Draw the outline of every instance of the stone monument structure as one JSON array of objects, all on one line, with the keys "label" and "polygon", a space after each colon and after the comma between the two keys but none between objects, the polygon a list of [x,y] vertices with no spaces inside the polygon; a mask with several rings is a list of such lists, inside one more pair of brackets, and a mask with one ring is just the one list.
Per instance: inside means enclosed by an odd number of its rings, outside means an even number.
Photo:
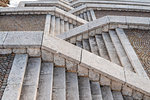
[{"label": "stone monument structure", "polygon": [[40,0],[38,1],[24,1],[19,3],[18,7],[12,7],[0,8],[0,100],[150,100],[150,0],[73,0]]}]

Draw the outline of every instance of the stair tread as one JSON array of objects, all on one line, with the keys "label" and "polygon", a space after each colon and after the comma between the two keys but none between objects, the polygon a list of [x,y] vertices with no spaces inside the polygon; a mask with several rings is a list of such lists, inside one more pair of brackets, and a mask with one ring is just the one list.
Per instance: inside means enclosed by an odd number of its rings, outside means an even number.
[{"label": "stair tread", "polygon": [[116,52],[114,45],[113,45],[109,35],[108,33],[102,33],[103,39],[106,47],[111,61],[119,65],[120,65],[119,59]]},{"label": "stair tread", "polygon": [[116,91],[112,91],[113,96],[114,100],[123,100],[123,96],[122,96],[121,92]]},{"label": "stair tread", "polygon": [[30,58],[28,61],[28,63],[25,74],[24,79],[23,86],[21,94],[21,96],[20,100],[36,100],[37,91],[39,80],[40,71],[41,65],[41,58]]},{"label": "stair tread", "polygon": [[52,96],[53,100],[66,100],[66,81],[65,68],[57,67],[54,68],[53,84],[53,91]]},{"label": "stair tread", "polygon": [[22,87],[24,76],[27,64],[28,56],[27,54],[16,54],[14,59],[10,73],[8,78],[7,85],[2,97],[2,100],[19,100],[20,96],[21,92],[20,94],[20,91]]},{"label": "stair tread", "polygon": [[91,92],[90,85],[89,78],[85,77],[80,77],[78,78],[79,90],[79,94],[80,100],[92,100]]},{"label": "stair tread", "polygon": [[76,47],[77,46],[81,48],[83,48],[82,43],[81,41],[77,41],[76,43]]},{"label": "stair tread", "polygon": [[40,73],[39,86],[37,100],[51,100],[52,98],[52,92],[53,78],[53,64],[51,63],[42,63],[41,72]]},{"label": "stair tread", "polygon": [[95,37],[89,37],[89,42],[91,49],[92,53],[95,53],[93,54],[99,55],[98,50],[98,48],[96,42]]},{"label": "stair tread", "polygon": [[103,40],[102,35],[97,35],[95,36],[97,44],[99,51],[100,56],[108,60],[109,60],[108,54]]},{"label": "stair tread", "polygon": [[90,51],[90,47],[88,39],[84,39],[82,42],[83,44],[83,48],[88,51]]},{"label": "stair tread", "polygon": [[113,98],[111,90],[109,86],[103,86],[101,87],[102,95],[103,100],[113,100]]},{"label": "stair tread", "polygon": [[51,26],[50,30],[50,34],[53,35],[55,34],[55,27],[56,29],[55,24],[55,16],[52,16],[51,23],[50,27]]},{"label": "stair tread", "polygon": [[116,51],[121,62],[121,63],[125,69],[127,69],[133,71],[132,65],[131,65],[129,60],[121,44],[121,42],[120,42],[118,37],[116,33],[114,32],[116,31],[109,31],[110,36],[114,45],[116,49]]},{"label": "stair tread", "polygon": [[78,78],[77,73],[67,72],[66,77],[67,77],[66,80],[66,90],[67,96],[67,100],[79,100],[79,95],[78,82]]},{"label": "stair tread", "polygon": [[91,88],[92,100],[102,100],[102,95],[100,86],[99,82],[91,82]]}]

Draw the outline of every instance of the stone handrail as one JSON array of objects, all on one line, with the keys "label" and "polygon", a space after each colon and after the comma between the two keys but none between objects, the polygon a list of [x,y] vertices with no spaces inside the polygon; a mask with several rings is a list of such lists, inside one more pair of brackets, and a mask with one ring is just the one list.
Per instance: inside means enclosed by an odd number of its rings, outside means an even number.
[{"label": "stone handrail", "polygon": [[70,13],[60,9],[56,7],[28,7],[18,8],[10,7],[8,8],[1,8],[0,11],[0,15],[7,15],[16,14],[14,15],[21,14],[48,14],[55,15],[57,17],[66,18],[64,19],[69,20],[70,23],[73,22],[73,21],[78,23],[79,24],[84,24],[88,22],[72,14],[70,14]]},{"label": "stone handrail", "polygon": [[49,5],[47,4],[56,5],[54,6],[58,5],[62,7],[64,7],[64,9],[68,10],[68,11],[74,8],[72,8],[72,7],[65,3],[61,1],[57,0],[53,1],[21,1],[18,6],[19,7],[25,7],[25,5],[39,4],[45,4]]},{"label": "stone handrail", "polygon": [[83,12],[91,9],[96,10],[117,10],[121,11],[119,10],[126,11],[135,11],[146,12],[150,12],[150,7],[148,6],[140,6],[126,5],[122,5],[108,4],[87,4],[83,5],[74,9],[70,10],[69,12],[74,14],[78,14],[79,13],[80,15],[80,12]]},{"label": "stone handrail", "polygon": [[120,28],[127,29],[131,28],[146,29],[150,29],[150,18],[148,17],[139,17],[123,16],[106,16],[104,17],[103,17],[88,23],[80,26],[76,28],[69,30],[69,31],[59,35],[56,37],[60,37],[59,38],[67,40],[71,38],[76,37],[80,35],[86,34],[90,34],[92,31],[96,31],[96,34],[101,34],[102,31],[106,32],[110,29]]}]

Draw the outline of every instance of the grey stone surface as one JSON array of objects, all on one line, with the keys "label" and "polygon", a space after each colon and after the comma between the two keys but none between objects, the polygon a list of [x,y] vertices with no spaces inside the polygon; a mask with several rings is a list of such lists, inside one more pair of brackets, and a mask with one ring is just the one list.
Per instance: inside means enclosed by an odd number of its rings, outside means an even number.
[{"label": "grey stone surface", "polygon": [[2,49],[2,46],[7,35],[7,32],[0,32],[0,46]]},{"label": "grey stone surface", "polygon": [[102,92],[102,96],[103,100],[114,100],[112,94],[110,87],[106,86],[102,86],[104,87],[101,87]]},{"label": "grey stone surface", "polygon": [[53,54],[50,52],[46,50],[42,49],[42,60],[44,61],[48,61],[53,62],[54,60],[54,54]]},{"label": "grey stone surface", "polygon": [[102,75],[100,77],[100,84],[104,86],[110,86],[111,82],[112,81],[108,78]]},{"label": "grey stone surface", "polygon": [[53,91],[52,96],[53,100],[66,100],[66,81],[65,68],[54,67],[56,68],[54,68],[54,72],[53,87]]},{"label": "grey stone surface", "polygon": [[113,99],[116,100],[124,100],[122,95],[121,92],[116,91],[112,91]]},{"label": "grey stone surface", "polygon": [[96,72],[92,70],[89,70],[89,76],[90,80],[97,81],[99,81],[99,73]]},{"label": "grey stone surface", "polygon": [[125,85],[124,87],[123,85],[122,92],[123,95],[132,96],[132,89],[129,87]]},{"label": "grey stone surface", "polygon": [[39,85],[37,100],[51,100],[52,98],[52,92],[53,78],[53,67],[54,67],[52,63],[42,63],[41,72],[40,71]]},{"label": "grey stone surface", "polygon": [[66,61],[66,65],[67,71],[72,72],[77,72],[77,67],[78,65],[71,61],[67,60]]},{"label": "grey stone surface", "polygon": [[27,66],[25,74],[24,79],[22,90],[20,99],[23,100],[36,100],[37,92],[39,81],[40,72],[41,66],[41,59],[39,58],[29,58],[28,62],[28,66]]},{"label": "grey stone surface", "polygon": [[61,57],[58,55],[54,55],[54,62],[55,66],[60,67],[65,67],[65,59]]},{"label": "grey stone surface", "polygon": [[78,82],[78,78],[77,73],[67,72],[66,75],[66,99],[69,100],[79,100],[79,95]]},{"label": "grey stone surface", "polygon": [[78,78],[79,88],[79,94],[80,100],[92,100],[92,98],[90,86],[89,78],[85,77],[80,77]]},{"label": "grey stone surface", "polygon": [[25,71],[27,63],[28,56],[25,54],[17,54],[14,59],[14,60],[10,74],[8,78],[8,80],[7,85],[2,97],[2,100],[19,100],[21,92],[21,90],[23,82]]},{"label": "grey stone surface", "polygon": [[92,100],[103,100],[102,97],[101,88],[99,82],[91,82],[91,88]]},{"label": "grey stone surface", "polygon": [[43,32],[9,32],[6,39],[5,38],[4,47],[31,47],[29,46],[36,47],[40,47],[41,45],[42,40],[42,36]]}]

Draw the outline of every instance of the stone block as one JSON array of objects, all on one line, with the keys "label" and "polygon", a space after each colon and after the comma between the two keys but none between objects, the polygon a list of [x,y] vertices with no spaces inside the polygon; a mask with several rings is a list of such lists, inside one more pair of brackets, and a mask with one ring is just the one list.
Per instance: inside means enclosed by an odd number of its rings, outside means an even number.
[{"label": "stone block", "polygon": [[132,96],[132,89],[129,87],[125,85],[124,85],[122,90],[122,94],[128,96]]},{"label": "stone block", "polygon": [[55,66],[61,67],[65,67],[65,59],[61,57],[58,55],[54,54],[54,62]]},{"label": "stone block", "polygon": [[77,41],[82,41],[82,35],[78,35],[77,37]]},{"label": "stone block", "polygon": [[118,82],[114,81],[112,81],[111,86],[112,90],[117,91],[121,91],[122,87],[122,84]]},{"label": "stone block", "polygon": [[72,44],[76,43],[76,37],[71,37],[70,39],[70,43],[74,43]]},{"label": "stone block", "polygon": [[7,32],[0,32],[0,48],[2,48],[2,46],[7,35]]},{"label": "stone block", "polygon": [[83,39],[88,39],[89,38],[89,34],[87,33],[83,33]]},{"label": "stone block", "polygon": [[95,30],[93,30],[89,32],[89,36],[95,36],[96,33]]},{"label": "stone block", "polygon": [[102,28],[100,27],[96,29],[96,34],[101,34],[102,32]]},{"label": "stone block", "polygon": [[13,53],[20,54],[26,53],[27,52],[26,48],[14,48],[13,51]]},{"label": "stone block", "polygon": [[138,100],[142,100],[143,96],[143,94],[137,91],[133,91],[133,99]]},{"label": "stone block", "polygon": [[89,72],[89,76],[90,80],[97,81],[99,81],[99,74],[96,72],[90,69]]},{"label": "stone block", "polygon": [[24,47],[30,47],[31,45],[32,49],[34,47],[40,47],[42,42],[42,36],[43,32],[9,32],[6,38],[4,43],[4,47],[7,47],[5,48],[10,47],[21,47],[19,48]]},{"label": "stone block", "polygon": [[54,60],[54,54],[53,54],[50,52],[46,50],[42,50],[42,60],[44,61],[53,62]]},{"label": "stone block", "polygon": [[67,71],[72,72],[77,72],[77,64],[74,63],[74,62],[67,60],[66,61],[66,65]]},{"label": "stone block", "polygon": [[110,86],[110,84],[111,80],[108,78],[102,75],[101,74],[100,80],[100,84],[106,86],[104,85],[109,86]]},{"label": "stone block", "polygon": [[143,98],[143,100],[150,100],[150,97],[145,95]]},{"label": "stone block", "polygon": [[12,49],[0,49],[0,54],[11,54],[12,53]]},{"label": "stone block", "polygon": [[83,66],[78,65],[78,75],[81,76],[88,76],[88,68],[83,67]]},{"label": "stone block", "polygon": [[37,57],[41,56],[41,52],[40,48],[27,48],[27,52],[29,55],[29,56],[33,57]]}]

